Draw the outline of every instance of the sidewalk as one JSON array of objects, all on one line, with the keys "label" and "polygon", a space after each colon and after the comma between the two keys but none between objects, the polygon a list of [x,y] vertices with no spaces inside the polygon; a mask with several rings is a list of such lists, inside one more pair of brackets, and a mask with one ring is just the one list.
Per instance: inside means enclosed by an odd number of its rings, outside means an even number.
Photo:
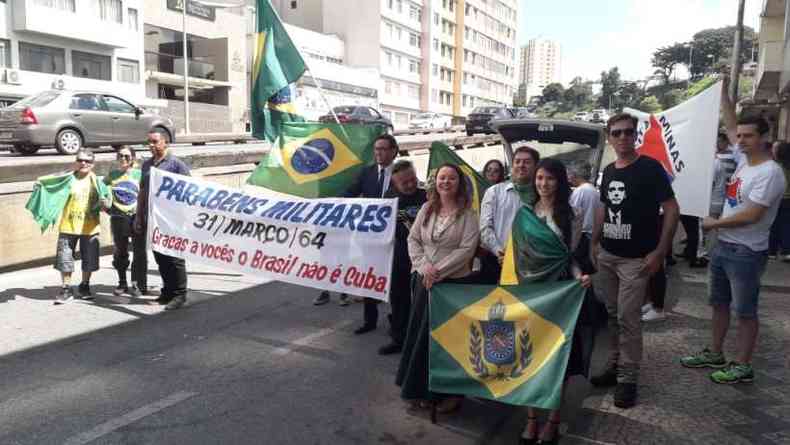
[{"label": "sidewalk", "polygon": [[[710,310],[706,300],[706,271],[679,265],[672,268],[668,298],[669,320],[645,326],[645,350],[638,405],[626,411],[612,406],[612,391],[594,390],[584,379],[574,379],[569,386],[563,411],[563,444],[735,444],[790,444],[790,379],[788,375],[787,353],[790,341],[790,265],[770,260],[761,297],[761,333],[754,364],[758,376],[753,384],[722,386],[712,383],[707,376],[710,371],[685,369],[678,364],[679,357],[707,345],[710,340]],[[101,257],[101,268],[91,281],[97,301],[54,306],[52,302],[59,286],[59,275],[50,267],[0,274],[0,357],[57,341],[79,339],[103,328],[158,316],[162,308],[143,301],[111,296],[117,278],[110,265],[111,257]],[[457,417],[444,419],[434,428],[427,418],[408,416],[401,419],[389,419],[395,424],[419,424],[426,432],[425,441],[429,441],[438,428],[487,444],[515,444],[526,417],[525,410],[485,403],[467,403]],[[225,299],[240,298],[262,282],[251,277],[208,268],[190,265],[190,304],[197,304],[218,296]],[[400,412],[397,387],[383,383],[367,396],[372,400],[386,400]],[[599,371],[605,359],[607,343],[604,332],[596,345],[593,368]],[[726,343],[727,357],[734,356],[735,323]],[[292,295],[305,305],[314,292],[300,290]],[[149,266],[150,286],[160,284],[152,258]],[[350,326],[359,316],[357,308],[344,313]],[[357,364],[338,362],[338,366],[356,368]],[[352,336],[342,333],[341,337],[356,341]],[[369,354],[373,354],[377,345],[371,344]]]}]

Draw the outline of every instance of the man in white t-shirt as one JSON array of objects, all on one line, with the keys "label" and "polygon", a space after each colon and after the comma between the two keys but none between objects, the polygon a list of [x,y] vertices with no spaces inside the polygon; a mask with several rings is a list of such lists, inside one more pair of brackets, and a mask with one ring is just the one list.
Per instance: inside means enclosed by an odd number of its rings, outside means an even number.
[{"label": "man in white t-shirt", "polygon": [[586,237],[588,243],[591,238],[596,208],[600,205],[600,196],[597,188],[590,182],[591,171],[592,169],[589,163],[585,162],[584,163],[571,165],[568,169],[568,177],[569,181],[574,188],[569,201],[572,207],[580,209],[583,213],[583,219],[582,232]]},{"label": "man in white t-shirt", "polygon": [[[726,78],[722,96],[722,109],[730,141],[737,144],[734,149],[737,167],[728,184],[721,218],[704,218],[703,230],[716,230],[718,242],[711,252],[709,275],[709,296],[713,314],[713,339],[711,347],[681,359],[681,364],[692,368],[707,367],[720,369],[709,376],[714,383],[730,384],[754,381],[754,373],[751,362],[756,343],[758,331],[757,313],[761,278],[767,261],[770,227],[776,215],[786,183],[781,167],[773,161],[767,140],[769,131],[768,123],[762,117],[743,117],[736,120],[735,109],[729,98]],[[721,348],[729,326],[731,304],[738,318],[737,347],[737,361],[726,362]]]}]

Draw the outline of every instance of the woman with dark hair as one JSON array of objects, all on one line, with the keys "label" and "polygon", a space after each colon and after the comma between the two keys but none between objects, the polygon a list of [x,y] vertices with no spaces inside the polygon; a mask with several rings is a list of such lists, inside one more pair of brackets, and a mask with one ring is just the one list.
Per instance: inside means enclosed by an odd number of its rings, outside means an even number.
[{"label": "woman with dark hair", "polygon": [[772,146],[774,160],[781,166],[788,184],[786,188],[776,217],[771,227],[769,243],[769,255],[780,259],[785,262],[790,262],[790,143],[777,141]]},{"label": "woman with dark hair", "polygon": [[503,163],[497,159],[490,159],[484,166],[483,170],[483,174],[486,180],[492,185],[494,185],[503,182],[505,179],[505,168]]},{"label": "woman with dark hair", "polygon": [[408,249],[412,264],[412,305],[406,338],[395,383],[402,388],[402,398],[411,402],[413,407],[436,408],[436,412],[447,413],[454,411],[460,406],[461,398],[429,392],[428,388],[429,370],[428,362],[430,338],[429,305],[429,292],[434,285],[440,283],[451,283],[470,284],[474,282],[472,278],[472,261],[477,248],[479,236],[479,225],[476,212],[472,209],[463,174],[457,166],[445,163],[438,169],[433,188],[428,191],[428,200],[419,211],[408,236]]},{"label": "woman with dark hair", "polygon": [[[587,258],[573,258],[581,237],[583,213],[569,204],[571,190],[565,166],[558,160],[548,158],[540,161],[537,166],[534,181],[537,197],[532,210],[527,205],[520,209],[513,226],[527,220],[531,230],[523,234],[523,239],[514,240],[519,254],[527,258],[524,270],[519,271],[520,282],[545,282],[578,279],[585,288],[591,287],[591,264]],[[583,304],[572,340],[571,349],[565,375],[565,380],[574,375],[588,375],[592,346],[592,311],[590,304]],[[538,437],[537,409],[529,407],[528,420],[521,438],[520,444],[556,444],[559,436],[560,410],[549,411],[548,420]],[[545,239],[556,241],[548,248]],[[564,253],[555,257],[557,251]]]}]

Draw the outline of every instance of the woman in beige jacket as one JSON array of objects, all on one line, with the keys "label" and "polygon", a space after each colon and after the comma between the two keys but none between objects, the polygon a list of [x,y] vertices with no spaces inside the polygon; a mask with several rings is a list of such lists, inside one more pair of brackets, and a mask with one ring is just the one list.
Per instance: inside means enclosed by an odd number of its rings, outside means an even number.
[{"label": "woman in beige jacket", "polygon": [[421,208],[411,229],[408,239],[409,254],[412,262],[412,311],[396,382],[402,389],[402,397],[418,406],[429,407],[437,401],[437,412],[448,413],[457,409],[460,405],[461,398],[433,393],[428,390],[428,362],[430,335],[429,310],[429,291],[437,282],[467,284],[473,283],[472,272],[472,262],[478,246],[479,234],[478,216],[471,206],[467,185],[460,169],[456,165],[446,164],[438,169],[434,186],[428,193],[428,202]]}]

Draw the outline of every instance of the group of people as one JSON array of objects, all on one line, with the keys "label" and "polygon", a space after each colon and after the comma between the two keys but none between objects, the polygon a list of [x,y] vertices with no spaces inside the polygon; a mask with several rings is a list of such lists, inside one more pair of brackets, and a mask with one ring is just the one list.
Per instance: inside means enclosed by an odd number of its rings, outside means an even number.
[{"label": "group of people", "polygon": [[[118,275],[118,282],[112,293],[117,296],[127,295],[135,298],[156,295],[148,286],[146,233],[147,229],[147,204],[150,168],[155,167],[178,174],[189,175],[190,171],[187,165],[169,152],[168,144],[161,133],[153,132],[148,135],[148,145],[152,156],[138,168],[135,151],[125,145],[117,150],[117,164],[104,178],[99,178],[93,170],[95,157],[89,149],[82,149],[77,153],[73,171],[62,178],[69,183],[68,194],[61,210],[54,267],[60,272],[62,285],[54,304],[64,304],[77,297],[84,300],[94,299],[90,281],[93,272],[99,270],[100,243],[100,212],[107,212],[110,217],[110,225],[114,247],[112,264]],[[166,310],[178,309],[185,304],[187,296],[187,277],[185,263],[182,259],[154,252],[163,285],[158,297],[152,302],[166,306]],[[71,282],[74,269],[74,258],[78,245],[81,257],[82,277],[75,294]],[[126,277],[131,263],[130,280]],[[130,263],[130,246],[133,259]]]}]

